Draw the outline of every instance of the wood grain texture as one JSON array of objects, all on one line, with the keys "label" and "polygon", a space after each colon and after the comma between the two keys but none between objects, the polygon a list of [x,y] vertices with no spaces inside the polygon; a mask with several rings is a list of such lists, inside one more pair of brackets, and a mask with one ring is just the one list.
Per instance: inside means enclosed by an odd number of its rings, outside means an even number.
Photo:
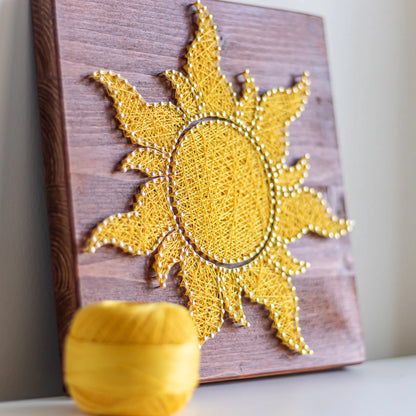
[{"label": "wood grain texture", "polygon": [[56,42],[54,6],[52,2],[37,0],[32,0],[32,16],[37,76],[37,86],[42,136],[42,141],[49,227],[55,298],[56,305],[59,342],[62,345],[70,321],[79,304],[79,299],[77,293],[77,273],[75,247],[73,236],[73,221],[70,192],[70,179],[68,173],[67,147],[63,115],[63,106],[59,56]]},{"label": "wood grain texture", "polygon": [[[133,148],[117,129],[111,104],[102,89],[86,77],[95,70],[111,69],[128,79],[149,102],[173,99],[168,83],[157,75],[167,69],[180,69],[184,63],[182,56],[195,31],[193,9],[186,0],[155,1],[133,0],[115,4],[112,0],[33,0],[34,20],[40,103],[42,110],[42,132],[45,145],[45,162],[53,244],[55,283],[61,340],[65,333],[68,320],[77,306],[105,299],[121,299],[145,301],[168,301],[187,304],[173,272],[166,289],[159,288],[151,268],[153,256],[132,257],[114,248],[103,247],[94,254],[82,252],[86,237],[97,222],[114,213],[131,209],[134,194],[144,177],[136,172],[120,173],[117,168],[120,160]],[[313,263],[307,273],[293,279],[300,299],[300,321],[304,337],[316,353],[312,356],[300,356],[283,347],[275,336],[264,307],[244,301],[243,307],[252,326],[248,328],[234,327],[228,319],[218,335],[204,344],[202,351],[201,381],[205,382],[334,367],[361,362],[364,354],[354,283],[354,274],[349,239],[327,240],[309,235],[289,246],[295,257]],[[322,20],[314,16],[205,0],[205,4],[213,15],[218,28],[222,50],[221,68],[237,91],[241,90],[239,74],[248,67],[261,93],[278,86],[291,86],[294,77],[309,69],[311,75],[311,96],[305,112],[290,128],[291,140],[289,163],[310,152],[311,171],[306,184],[322,191],[336,215],[345,216],[344,198],[333,112]]]}]

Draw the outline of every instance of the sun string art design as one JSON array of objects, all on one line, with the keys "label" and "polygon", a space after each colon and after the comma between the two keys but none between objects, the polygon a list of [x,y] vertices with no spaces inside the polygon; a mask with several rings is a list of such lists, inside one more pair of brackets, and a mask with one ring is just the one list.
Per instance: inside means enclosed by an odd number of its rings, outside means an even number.
[{"label": "sun string art design", "polygon": [[163,73],[175,91],[176,105],[169,102],[148,104],[128,81],[111,71],[98,71],[90,76],[103,85],[113,101],[120,130],[137,148],[121,161],[122,171],[139,170],[150,177],[136,196],[132,211],[111,215],[96,226],[86,244],[86,249],[93,252],[103,245],[111,244],[132,255],[155,254],[154,267],[160,285],[164,286],[173,265],[179,263],[181,283],[189,300],[189,309],[196,326],[201,344],[220,330],[226,314],[237,324],[249,326],[242,307],[242,296],[267,307],[278,338],[289,348],[303,354],[313,353],[302,337],[299,324],[297,298],[291,277],[304,272],[309,265],[292,257],[286,245],[310,231],[328,238],[338,238],[351,229],[351,222],[334,217],[318,192],[302,185],[309,167],[307,154],[293,166],[286,165],[288,127],[303,111],[309,92],[309,76],[305,72],[295,87],[269,90],[261,97],[248,70],[244,72],[243,91],[239,99],[220,69],[220,49],[213,19],[204,6],[195,2],[197,21],[195,37],[187,51],[184,72],[169,70]]}]

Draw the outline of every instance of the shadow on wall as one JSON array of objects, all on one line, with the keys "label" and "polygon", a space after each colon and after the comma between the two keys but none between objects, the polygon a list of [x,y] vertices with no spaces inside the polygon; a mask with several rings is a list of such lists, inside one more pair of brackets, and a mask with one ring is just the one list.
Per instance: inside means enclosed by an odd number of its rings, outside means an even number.
[{"label": "shadow on wall", "polygon": [[0,281],[0,400],[6,400],[62,394],[53,293],[42,161],[31,22],[30,0],[0,0],[0,117],[0,227],[2,239],[0,253],[1,276]]}]

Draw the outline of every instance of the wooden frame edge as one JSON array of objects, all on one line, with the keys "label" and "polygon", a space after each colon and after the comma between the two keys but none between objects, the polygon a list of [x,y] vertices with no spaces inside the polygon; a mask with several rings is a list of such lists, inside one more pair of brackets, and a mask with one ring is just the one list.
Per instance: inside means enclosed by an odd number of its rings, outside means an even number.
[{"label": "wooden frame edge", "polygon": [[44,169],[53,275],[59,341],[61,349],[72,317],[79,305],[78,286],[78,280],[76,266],[76,249],[75,245],[71,198],[71,191],[69,186],[68,157],[66,146],[65,123],[64,119],[62,90],[60,77],[59,52],[57,41],[55,5],[55,0],[31,0],[32,21],[37,81],[37,89],[40,112],[40,120],[44,165]]}]

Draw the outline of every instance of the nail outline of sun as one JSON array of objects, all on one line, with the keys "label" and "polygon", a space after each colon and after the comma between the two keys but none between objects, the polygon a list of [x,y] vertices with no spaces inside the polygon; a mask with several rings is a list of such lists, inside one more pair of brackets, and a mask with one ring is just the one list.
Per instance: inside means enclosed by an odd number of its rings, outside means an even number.
[{"label": "nail outline of sun", "polygon": [[351,230],[352,222],[334,217],[319,192],[302,185],[309,169],[309,155],[305,155],[293,166],[286,165],[289,125],[302,114],[309,94],[309,73],[304,73],[294,87],[269,90],[261,97],[248,70],[244,72],[243,89],[240,100],[220,69],[220,48],[214,22],[206,7],[196,2],[197,30],[186,55],[187,63],[182,72],[168,70],[163,73],[175,91],[176,105],[169,103],[147,103],[127,80],[112,71],[96,71],[90,77],[102,84],[113,100],[119,127],[137,148],[121,161],[122,172],[134,169],[146,173],[151,178],[140,188],[132,211],[108,216],[94,228],[85,249],[92,252],[104,245],[113,245],[132,255],[155,254],[154,268],[161,286],[165,286],[170,269],[179,262],[182,281],[201,344],[220,331],[226,313],[238,325],[249,326],[242,307],[242,296],[264,305],[269,312],[276,335],[288,348],[302,354],[313,354],[301,335],[298,300],[291,277],[305,272],[309,264],[292,257],[286,246],[310,231],[325,237],[337,238]]}]

